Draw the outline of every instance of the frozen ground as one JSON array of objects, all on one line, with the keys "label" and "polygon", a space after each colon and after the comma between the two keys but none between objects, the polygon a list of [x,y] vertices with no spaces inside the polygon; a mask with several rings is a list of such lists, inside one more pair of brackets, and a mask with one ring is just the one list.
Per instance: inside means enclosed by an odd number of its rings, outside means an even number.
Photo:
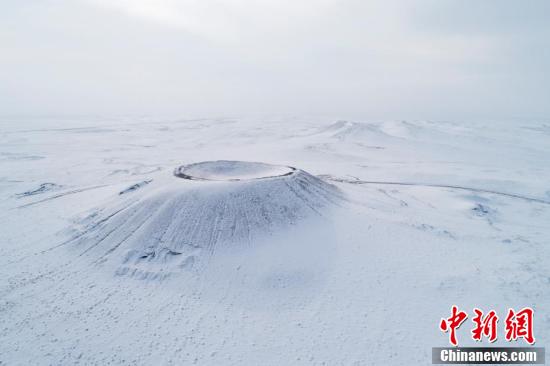
[{"label": "frozen ground", "polygon": [[[509,122],[505,123],[409,122],[368,123],[303,119],[232,120],[193,120],[1,119],[0,127],[0,365],[92,364],[307,365],[430,365],[432,346],[447,346],[447,336],[438,330],[439,318],[448,316],[453,303],[470,312],[472,307],[495,308],[502,315],[508,307],[534,307],[537,345],[548,346],[550,328],[550,122]],[[291,176],[279,177],[270,185],[237,181],[217,182],[190,181],[174,177],[174,169],[184,164],[219,160],[240,160],[277,164],[280,168],[259,167],[233,175],[217,168],[197,172],[207,179],[247,179],[288,173],[286,165],[310,172],[306,182],[286,184]],[[460,345],[470,345],[468,324],[458,332]],[[191,195],[174,188],[178,184],[194,184]],[[502,330],[496,345],[505,345]]]}]

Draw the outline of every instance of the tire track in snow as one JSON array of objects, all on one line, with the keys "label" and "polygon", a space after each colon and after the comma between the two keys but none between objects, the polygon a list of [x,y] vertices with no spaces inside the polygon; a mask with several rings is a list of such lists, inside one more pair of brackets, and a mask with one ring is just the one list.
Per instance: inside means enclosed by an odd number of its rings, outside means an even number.
[{"label": "tire track in snow", "polygon": [[410,186],[445,188],[464,190],[474,192],[494,194],[512,198],[520,199],[531,202],[535,202],[550,205],[550,201],[540,199],[516,194],[497,191],[479,188],[461,186],[455,185],[424,183],[406,182],[384,181],[372,181],[358,180],[360,179],[353,180],[327,175],[318,175],[319,178],[341,183],[354,184],[359,185],[370,184],[387,185]]},{"label": "tire track in snow", "polygon": [[85,188],[68,191],[57,194],[43,199],[32,202],[20,206],[14,207],[18,209],[23,208],[44,202],[58,198],[68,195],[79,193],[91,190],[106,187],[110,185],[108,184],[104,184],[106,185],[98,185]]}]

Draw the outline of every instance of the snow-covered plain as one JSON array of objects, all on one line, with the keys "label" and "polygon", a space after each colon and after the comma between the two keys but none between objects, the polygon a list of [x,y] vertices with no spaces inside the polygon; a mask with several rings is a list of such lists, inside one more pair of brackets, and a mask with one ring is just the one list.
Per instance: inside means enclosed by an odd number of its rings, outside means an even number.
[{"label": "snow-covered plain", "polygon": [[[447,122],[358,122],[300,118],[163,120],[141,119],[1,119],[0,127],[0,365],[94,364],[183,365],[430,365],[432,347],[448,345],[447,335],[438,330],[439,318],[449,316],[453,303],[470,313],[472,308],[495,309],[503,317],[507,308],[534,307],[537,346],[547,346],[550,339],[550,123],[546,121],[473,123]],[[279,165],[274,175],[287,173],[286,165],[304,170],[313,176],[300,186],[277,177],[274,184],[187,181],[172,174],[180,165],[219,160],[253,161]],[[459,345],[472,345],[469,323],[458,331]],[[142,208],[134,214],[112,214],[129,205]],[[193,238],[188,253],[173,244]],[[205,231],[212,246],[200,245]],[[497,346],[506,344],[501,326]],[[243,233],[226,240],[227,230]],[[220,178],[219,171],[210,171],[208,177]],[[258,178],[253,170],[244,178]],[[320,188],[312,193],[310,183]]]}]

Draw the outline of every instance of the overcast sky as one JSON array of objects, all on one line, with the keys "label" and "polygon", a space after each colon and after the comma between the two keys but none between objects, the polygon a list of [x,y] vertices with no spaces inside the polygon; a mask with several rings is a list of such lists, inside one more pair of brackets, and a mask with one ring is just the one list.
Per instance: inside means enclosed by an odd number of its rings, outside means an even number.
[{"label": "overcast sky", "polygon": [[355,0],[93,0],[5,0],[0,3],[0,115],[63,114],[97,115],[136,114],[187,116],[207,116],[265,114],[331,115],[341,118],[411,119],[550,118],[550,1],[463,0],[381,1]]}]

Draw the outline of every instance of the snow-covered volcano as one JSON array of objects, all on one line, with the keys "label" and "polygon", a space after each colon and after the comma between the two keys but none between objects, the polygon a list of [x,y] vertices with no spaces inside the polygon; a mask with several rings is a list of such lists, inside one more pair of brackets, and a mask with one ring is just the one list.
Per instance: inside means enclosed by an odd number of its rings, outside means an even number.
[{"label": "snow-covered volcano", "polygon": [[70,243],[78,256],[87,257],[97,264],[105,263],[114,265],[118,274],[136,276],[143,278],[162,278],[173,272],[194,268],[214,253],[230,248],[234,250],[254,245],[255,241],[296,224],[301,220],[313,216],[323,216],[323,207],[338,201],[341,197],[337,188],[302,170],[291,167],[240,161],[210,161],[181,166],[175,170],[173,175],[164,181],[142,187],[137,192],[129,191],[116,197],[115,201],[84,219],[82,229]]}]

